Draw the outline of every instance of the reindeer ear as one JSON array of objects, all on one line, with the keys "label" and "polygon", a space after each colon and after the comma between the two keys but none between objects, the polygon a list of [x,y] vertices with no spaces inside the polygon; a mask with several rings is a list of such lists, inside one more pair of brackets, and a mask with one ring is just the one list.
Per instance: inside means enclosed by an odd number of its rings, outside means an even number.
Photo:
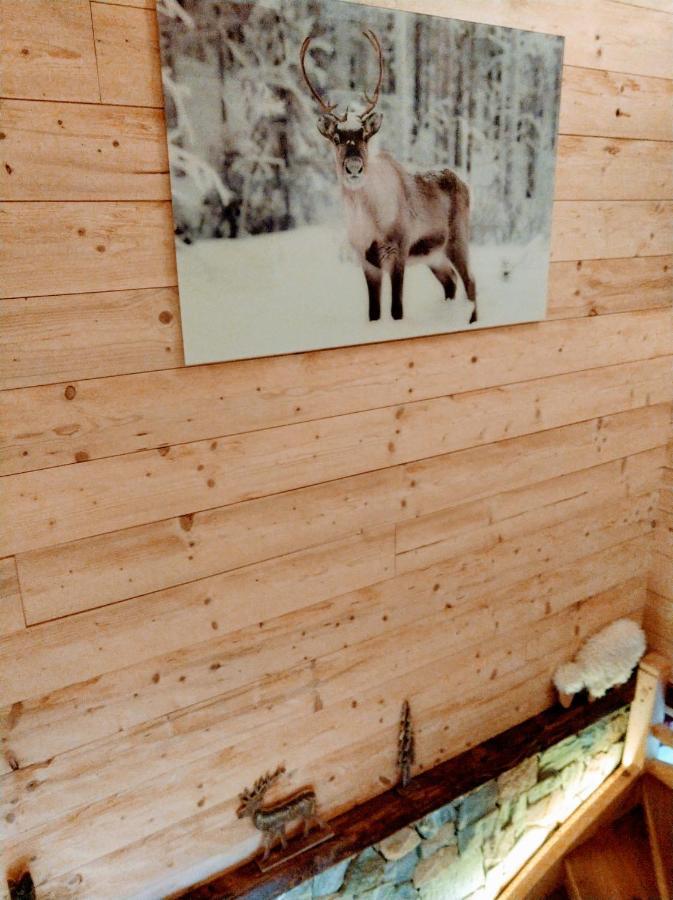
[{"label": "reindeer ear", "polygon": [[333,139],[337,126],[336,120],[331,115],[320,115],[318,119],[317,126],[320,133],[326,138],[331,141]]},{"label": "reindeer ear", "polygon": [[374,111],[369,114],[363,121],[364,136],[367,141],[378,132],[382,123],[382,114]]}]

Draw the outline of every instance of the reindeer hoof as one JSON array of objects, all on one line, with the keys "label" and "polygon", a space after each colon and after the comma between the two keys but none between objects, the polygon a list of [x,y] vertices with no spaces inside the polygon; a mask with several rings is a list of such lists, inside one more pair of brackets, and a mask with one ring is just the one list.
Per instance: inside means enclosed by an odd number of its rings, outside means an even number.
[{"label": "reindeer hoof", "polygon": [[475,307],[471,315],[469,322],[469,324],[473,324],[478,321],[477,320],[477,312],[476,307]]},{"label": "reindeer hoof", "polygon": [[395,320],[401,320],[403,317],[403,313],[402,309],[394,308],[391,311],[392,318]]}]

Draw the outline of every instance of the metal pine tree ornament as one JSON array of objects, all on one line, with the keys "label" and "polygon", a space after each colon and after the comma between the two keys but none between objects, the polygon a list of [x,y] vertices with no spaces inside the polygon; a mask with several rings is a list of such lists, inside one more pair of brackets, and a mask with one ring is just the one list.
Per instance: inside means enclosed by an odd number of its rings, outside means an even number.
[{"label": "metal pine tree ornament", "polygon": [[399,780],[399,785],[405,788],[411,779],[411,768],[415,761],[415,742],[413,725],[411,719],[410,708],[408,700],[404,700],[402,707],[398,739],[398,757],[397,762],[400,775]]}]

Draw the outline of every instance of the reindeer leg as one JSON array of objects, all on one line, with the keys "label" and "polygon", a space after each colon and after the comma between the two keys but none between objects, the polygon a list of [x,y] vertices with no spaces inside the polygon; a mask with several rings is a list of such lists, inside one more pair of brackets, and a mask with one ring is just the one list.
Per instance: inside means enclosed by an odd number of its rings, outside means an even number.
[{"label": "reindeer leg", "polygon": [[449,265],[445,266],[431,266],[431,271],[440,283],[444,291],[444,295],[445,299],[454,299],[456,292],[456,283],[453,270]]},{"label": "reindeer leg", "polygon": [[281,825],[279,833],[280,840],[282,848],[285,849],[287,846],[287,841],[285,829],[285,825]]},{"label": "reindeer leg", "polygon": [[392,297],[391,310],[392,319],[401,320],[403,317],[403,308],[402,297],[404,277],[404,264],[396,259],[391,274]]},{"label": "reindeer leg", "polygon": [[363,269],[367,285],[369,306],[369,321],[376,321],[380,319],[380,299],[382,276],[380,252],[378,246],[374,241],[365,253],[365,260],[363,264]]},{"label": "reindeer leg", "polygon": [[264,852],[262,857],[262,861],[266,860],[270,854],[272,837],[271,833],[266,832],[264,836]]}]

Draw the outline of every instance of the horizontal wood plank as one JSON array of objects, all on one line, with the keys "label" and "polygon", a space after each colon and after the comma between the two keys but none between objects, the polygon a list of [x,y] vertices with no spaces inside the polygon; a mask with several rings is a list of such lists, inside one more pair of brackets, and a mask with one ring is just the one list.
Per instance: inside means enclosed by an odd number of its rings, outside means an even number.
[{"label": "horizontal wood plank", "polygon": [[[282,720],[284,706],[264,700],[286,694],[290,685],[301,683],[306,663],[373,636],[390,634],[427,616],[444,612],[458,589],[462,592],[460,609],[450,614],[468,627],[475,609],[475,627],[486,627],[489,634],[495,634],[495,609],[516,597],[520,615],[538,617],[634,578],[644,599],[643,573],[647,564],[642,537],[588,554],[580,542],[568,544],[565,567],[558,569],[550,553],[534,565],[510,567],[492,585],[489,581],[460,586],[452,575],[457,563],[451,560],[419,573],[405,575],[308,607],[270,622],[218,636],[166,656],[157,656],[20,703],[21,716],[13,714],[14,707],[6,708],[3,717],[8,747],[22,770],[37,771],[45,760],[93,742],[121,735],[167,716],[179,732],[191,731],[196,742],[198,728],[185,729],[185,722],[196,722],[218,710],[231,740],[258,727],[260,714],[267,723]],[[311,678],[310,705],[319,706],[315,680]],[[482,565],[503,549],[479,555]],[[249,686],[256,686],[255,702],[248,703]],[[190,708],[190,719],[184,718],[185,709]]]},{"label": "horizontal wood plank", "polygon": [[[359,528],[371,528],[423,518],[448,506],[447,495],[464,516],[466,503],[487,508],[500,489],[499,467],[506,467],[509,491],[524,491],[536,482],[569,481],[568,473],[586,471],[577,477],[596,478],[595,493],[604,477],[632,492],[634,484],[655,486],[664,456],[662,448],[642,451],[641,417],[624,414],[604,421],[598,442],[595,423],[567,426],[553,435],[545,433],[505,441],[496,447],[479,447],[407,466],[394,467],[270,497],[145,525],[20,555],[17,559],[28,617],[33,622],[119,601],[348,536]],[[555,454],[552,441],[573,445],[573,455]],[[634,457],[621,456],[635,450]]]},{"label": "horizontal wood plank", "polygon": [[91,8],[102,103],[136,106],[163,107],[163,98],[159,52],[159,38],[156,12],[151,9],[142,9],[91,2]]},{"label": "horizontal wood plank", "polygon": [[[531,478],[527,486],[483,499],[453,504],[449,511],[445,501],[434,500],[435,513],[421,513],[433,508],[432,502],[422,503],[422,494],[414,489],[415,503],[403,503],[399,496],[407,491],[400,469],[378,478],[368,475],[210,512],[205,514],[205,541],[193,532],[194,519],[190,519],[188,532],[181,528],[186,552],[170,554],[168,541],[160,542],[162,566],[156,573],[165,586],[182,583],[333,540],[354,533],[359,528],[374,528],[397,522],[396,549],[398,555],[428,544],[436,560],[464,546],[471,551],[492,541],[496,523],[502,523],[497,539],[529,529],[529,521],[541,515],[548,525],[552,515],[557,522],[586,508],[586,504],[656,490],[659,480],[660,450],[656,450],[532,484],[537,460],[527,456]],[[134,566],[134,559],[145,559],[147,555],[131,545],[121,554],[119,535],[106,536],[114,555],[107,569],[106,590],[95,589],[89,572],[92,568],[101,582],[101,562],[89,555],[105,541],[97,538],[19,557],[26,621],[30,625],[89,609],[145,592],[150,577],[149,566]],[[222,550],[230,543],[226,527],[234,544],[236,535],[247,534],[246,549]],[[164,574],[174,556],[179,556],[170,567],[169,582]]]},{"label": "horizontal wood plank", "polygon": [[[95,884],[103,897],[113,899],[122,884],[131,892],[136,884],[150,884],[157,894],[165,896],[233,865],[237,857],[222,851],[222,812],[218,809],[208,809],[152,834],[122,850],[100,858],[44,883],[44,889],[63,894],[75,883],[88,890]],[[550,706],[554,702],[543,686],[544,672],[538,681],[531,671],[528,681],[511,687],[506,703],[500,693],[479,704],[480,715],[470,724],[465,710],[461,717],[461,728],[470,732],[476,745],[483,738],[485,725],[494,727],[499,732],[520,720],[515,715],[533,715]],[[379,776],[389,763],[395,725],[391,721],[380,736],[366,736],[367,754],[359,743],[352,747],[349,761],[331,758],[325,761],[329,771],[343,778],[346,771],[353,780],[369,785],[370,796],[378,796],[382,786]],[[455,709],[437,709],[434,715],[441,727],[446,716],[455,715]],[[254,846],[251,841],[247,846],[242,855],[252,852]]]},{"label": "horizontal wood plank", "polygon": [[7,555],[236,502],[391,466],[644,406],[652,406],[653,417],[670,402],[670,359],[663,357],[647,361],[602,368],[364,412],[233,436],[153,450],[5,477],[4,498],[12,512],[0,540],[0,554]]},{"label": "horizontal wood plank", "polygon": [[0,195],[4,200],[65,201],[96,200],[171,200],[164,119],[162,111],[92,104],[52,103],[8,100],[2,103],[2,124],[4,135],[2,146],[3,165],[0,169]]},{"label": "horizontal wood plank", "polygon": [[673,82],[669,75],[664,78],[650,78],[637,75],[564,66],[559,125],[561,134],[594,135],[617,138],[630,138],[669,141],[673,127]]},{"label": "horizontal wood plank", "polygon": [[0,559],[0,637],[25,629],[25,623],[21,599],[21,594],[15,561],[13,557]]},{"label": "horizontal wood plank", "polygon": [[[673,323],[668,309],[626,315],[588,318],[578,321],[531,324],[397,342],[206,366],[3,392],[0,397],[4,436],[0,440],[0,473],[9,474],[152,448],[162,448],[191,441],[241,433],[467,391],[669,354],[673,339]],[[8,366],[26,344],[42,346],[35,333],[49,341],[39,304],[32,306],[34,316],[19,334],[7,331]],[[609,276],[605,271],[599,279],[593,266],[585,263],[564,273],[563,278],[583,292],[587,283],[600,293]],[[621,297],[642,271],[642,267],[616,266],[615,291]],[[169,302],[146,329],[148,341],[157,329],[176,328]],[[116,300],[124,301],[124,295],[103,297],[100,313],[95,298],[83,298],[84,315],[91,304],[89,319],[103,316],[106,300],[115,308]],[[170,290],[140,294],[143,312],[149,311],[148,296],[160,306],[171,297]],[[671,272],[667,270],[653,281],[667,283]],[[599,304],[593,292],[586,299]],[[72,341],[88,341],[86,334]],[[138,324],[129,316],[131,328]]]},{"label": "horizontal wood plank", "polygon": [[[0,300],[0,384],[4,389],[60,382],[75,378],[90,378],[172,368],[183,364],[182,340],[177,292],[174,288],[148,289]],[[30,409],[35,412],[40,399],[34,394]]]},{"label": "horizontal wood plank", "polygon": [[[0,96],[87,102],[96,102],[100,100],[90,9],[88,0],[6,0],[0,3],[0,57],[3,63],[0,79]],[[3,124],[5,113],[3,108],[2,114]]]},{"label": "horizontal wood plank", "polygon": [[[343,592],[343,572],[352,570],[351,577],[366,585],[376,582],[376,568],[389,566],[389,557],[381,553],[381,542],[388,540],[387,533],[364,540],[351,539],[167,590],[39,626],[39,645],[34,630],[5,638],[0,645],[0,658],[15,660],[8,677],[4,697],[10,702],[50,691],[116,669],[121,653],[127,666],[179,648],[216,638],[212,631],[231,633],[236,627],[263,622]],[[651,496],[645,496],[639,504],[631,500],[608,504],[577,517],[577,522],[588,522],[587,535],[571,522],[555,523],[537,533],[533,541],[520,538],[500,544],[496,540],[466,561],[462,555],[451,558],[445,565],[423,574],[430,589],[441,572],[445,596],[456,598],[482,588],[496,565],[500,567],[498,578],[514,580],[530,577],[542,563],[544,553],[550,554],[546,564],[558,569],[562,558],[592,553],[651,531]],[[32,667],[31,679],[22,678],[22,667]],[[330,556],[335,560],[329,574],[323,568]],[[299,580],[306,581],[300,597],[296,596]],[[561,536],[565,538],[555,550],[551,544]],[[50,661],[58,655],[58,667]]]},{"label": "horizontal wood plank", "polygon": [[[0,240],[6,249],[0,261],[0,291],[4,297],[172,286],[176,285],[175,252],[171,221],[170,203],[148,202],[139,203],[50,203],[36,202],[0,204]],[[40,266],[35,265],[36,258],[40,258]]]},{"label": "horizontal wood plank", "polygon": [[[116,669],[122,658],[126,666],[149,656],[176,651],[187,643],[205,641],[217,631],[228,632],[332,597],[343,591],[372,584],[393,573],[394,529],[388,529],[369,535],[361,535],[209,579],[205,579],[129,602],[147,625],[148,611],[153,608],[158,629],[156,642],[143,640],[132,649],[127,628],[135,617],[130,606],[115,605],[104,610],[73,616],[50,625],[41,626],[40,642],[46,665],[38,663],[36,632],[27,630],[22,651],[16,642],[14,648],[34,670],[29,686],[20,687],[18,667],[12,666],[15,676],[9,671],[3,696],[13,702],[29,690],[35,695],[90,677],[87,672],[95,674]],[[3,639],[0,652],[5,666],[11,643],[19,640],[19,634]],[[53,663],[53,652],[59,656],[58,666]],[[133,629],[144,629],[136,619]],[[194,620],[186,626],[185,617]]]},{"label": "horizontal wood plank", "polygon": [[[564,61],[570,65],[650,75],[666,78],[670,77],[670,39],[673,22],[670,16],[660,11],[632,7],[610,0],[593,0],[588,4],[582,0],[547,0],[543,4],[537,0],[482,0],[477,4],[470,0],[453,0],[449,10],[441,0],[427,0],[423,5],[423,12],[490,24],[555,34],[565,36]],[[413,0],[373,0],[372,5],[417,11]],[[641,51],[645,41],[652,52],[651,59]]]},{"label": "horizontal wood plank", "polygon": [[608,259],[614,257],[669,255],[673,247],[673,203],[666,201],[580,201],[557,201],[554,205],[551,254],[554,261],[584,259]]},{"label": "horizontal wood plank", "polygon": [[549,272],[548,318],[560,318],[587,315],[610,314],[648,308],[669,307],[673,301],[673,258],[668,256],[608,260],[594,260],[551,264]]},{"label": "horizontal wood plank", "polygon": [[559,140],[555,192],[555,198],[559,200],[656,200],[673,198],[673,144],[665,142],[573,136],[561,136]]},{"label": "horizontal wood plank", "polygon": [[[97,3],[105,4],[108,3],[114,5],[135,7],[143,9],[156,9],[156,0],[96,0]],[[655,4],[658,0],[652,0],[653,9]],[[664,0],[659,0],[659,2],[664,2]]]},{"label": "horizontal wood plank", "polygon": [[461,504],[453,504],[424,515],[418,515],[398,523],[396,530],[396,553],[400,556],[421,548],[432,549],[439,559],[443,558],[449,548],[458,551],[463,540],[474,542],[473,534],[497,524],[497,536],[502,539],[513,536],[521,530],[534,532],[536,528],[531,523],[541,513],[547,522],[552,515],[559,521],[573,516],[593,501],[600,502],[601,497],[614,496],[615,490],[627,497],[648,491],[656,491],[660,475],[661,452],[651,451],[631,457],[543,481],[533,481],[520,489],[504,491],[485,499]]}]

